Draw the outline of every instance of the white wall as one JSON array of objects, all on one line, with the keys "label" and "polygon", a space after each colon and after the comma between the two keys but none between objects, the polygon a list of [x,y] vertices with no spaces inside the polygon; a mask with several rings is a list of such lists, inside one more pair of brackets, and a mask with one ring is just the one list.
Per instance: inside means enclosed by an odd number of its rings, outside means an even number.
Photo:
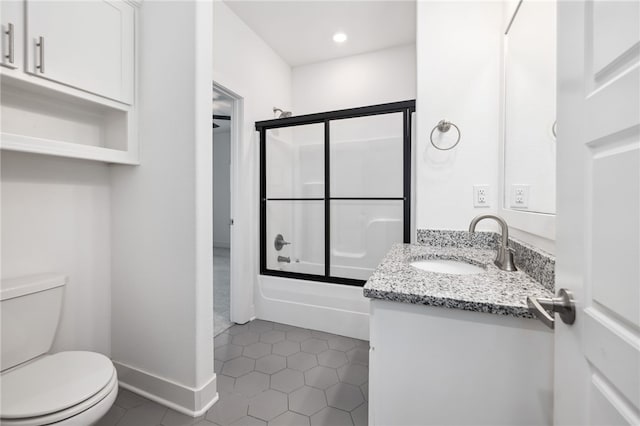
[{"label": "white wall", "polygon": [[416,45],[411,44],[353,56],[293,68],[293,111],[295,115],[322,112],[412,99],[416,99]]},{"label": "white wall", "polygon": [[230,248],[230,224],[229,226],[230,215],[230,131],[218,132],[214,130],[213,141],[213,215],[213,239],[214,247]]},{"label": "white wall", "polygon": [[[273,118],[273,106],[288,109],[292,103],[291,86],[291,67],[283,60],[221,1],[213,1],[213,81],[240,96],[243,102],[242,133],[239,143],[233,146],[232,156],[237,166],[233,177],[235,197],[232,201],[232,215],[234,222],[231,239],[232,251],[231,256],[232,267],[231,321],[243,323],[255,316],[253,302],[258,273],[259,236],[258,175],[258,139],[254,127],[256,121]],[[241,266],[236,268],[237,262],[241,262]]]},{"label": "white wall", "polygon": [[212,4],[204,2],[142,2],[140,31],[139,132],[142,148],[141,165],[137,167],[115,166],[112,171],[112,311],[112,354],[118,368],[121,383],[181,411],[194,415],[202,412],[215,401],[216,393],[213,366],[213,261],[212,214],[211,35]]},{"label": "white wall", "polygon": [[[511,227],[511,235],[553,253],[554,241],[532,233],[549,227],[546,222],[540,225],[537,215],[522,213],[515,215],[501,208],[502,194],[500,183],[502,166],[501,153],[503,114],[502,96],[503,34],[517,2],[435,2],[419,1],[417,8],[417,72],[418,78],[416,172],[416,228],[467,229],[471,219],[478,214],[498,212],[506,218]],[[429,143],[429,134],[440,119],[450,120],[460,127],[462,138],[458,146],[450,151],[438,151]],[[473,187],[476,183],[490,185],[490,208],[473,208]],[[477,229],[498,230],[497,226],[490,221],[482,221]],[[453,130],[445,138],[451,138]]]},{"label": "white wall", "polygon": [[[503,11],[501,2],[432,2],[420,1],[417,6],[417,79],[418,77],[416,175],[417,213],[416,228],[466,229],[474,215],[496,211],[498,198],[500,81],[503,25]],[[458,146],[450,151],[438,151],[429,143],[429,134],[440,119],[447,119],[458,125],[462,133],[462,138]],[[473,208],[473,184],[489,184],[491,208]],[[481,223],[483,229],[494,229],[490,223]]]},{"label": "white wall", "polygon": [[53,351],[72,350],[89,350],[111,355],[111,298],[110,287],[111,277],[110,204],[109,169],[106,165],[92,162],[3,151],[1,155],[2,229],[1,237],[2,251],[2,279],[47,272],[60,272],[67,276],[61,320],[53,346]]}]

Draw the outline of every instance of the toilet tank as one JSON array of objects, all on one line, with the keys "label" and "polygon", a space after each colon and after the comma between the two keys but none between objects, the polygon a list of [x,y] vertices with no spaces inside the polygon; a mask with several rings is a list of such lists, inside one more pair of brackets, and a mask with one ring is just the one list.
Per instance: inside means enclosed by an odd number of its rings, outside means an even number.
[{"label": "toilet tank", "polygon": [[66,276],[55,274],[42,274],[2,280],[0,286],[0,305],[1,367],[2,371],[29,360],[48,352],[52,345],[60,318]]}]

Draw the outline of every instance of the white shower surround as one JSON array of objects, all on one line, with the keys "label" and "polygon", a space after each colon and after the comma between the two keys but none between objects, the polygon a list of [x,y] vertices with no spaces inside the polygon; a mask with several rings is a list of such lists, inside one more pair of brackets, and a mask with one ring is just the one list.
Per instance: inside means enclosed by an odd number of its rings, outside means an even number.
[{"label": "white shower surround", "polygon": [[[402,112],[368,117],[331,121],[331,195],[343,197],[403,197],[403,161]],[[403,202],[395,200],[356,201],[340,200],[331,202],[331,237],[330,260],[332,276],[366,280],[393,243],[401,242],[403,237]],[[324,275],[325,252],[324,201],[267,201],[267,269]],[[324,123],[267,130],[267,198],[324,198]],[[291,244],[277,251],[273,242],[279,233]],[[290,263],[277,261],[278,256],[289,257]],[[375,151],[375,156],[367,155]]]}]

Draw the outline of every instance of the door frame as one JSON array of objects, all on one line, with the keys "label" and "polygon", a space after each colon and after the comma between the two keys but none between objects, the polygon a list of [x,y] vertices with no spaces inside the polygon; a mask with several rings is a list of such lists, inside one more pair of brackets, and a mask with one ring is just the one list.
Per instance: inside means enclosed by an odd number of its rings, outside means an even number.
[{"label": "door frame", "polygon": [[241,293],[237,287],[239,270],[239,265],[237,249],[240,246],[237,244],[238,232],[234,232],[235,225],[233,222],[235,214],[238,210],[239,206],[239,202],[235,188],[240,180],[238,162],[240,158],[240,150],[243,133],[242,123],[244,122],[244,101],[243,97],[214,81],[212,83],[212,92],[217,92],[231,99],[232,103],[230,131],[230,217],[232,222],[230,225],[230,322],[237,322],[238,317],[237,312],[246,311],[246,305],[250,305],[254,302],[241,297]]}]

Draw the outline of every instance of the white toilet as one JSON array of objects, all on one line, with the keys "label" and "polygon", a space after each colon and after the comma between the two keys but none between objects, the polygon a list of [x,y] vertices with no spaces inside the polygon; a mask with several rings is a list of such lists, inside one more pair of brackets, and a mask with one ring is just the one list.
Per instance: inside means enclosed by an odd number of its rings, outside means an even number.
[{"label": "white toilet", "polygon": [[1,392],[0,413],[0,423],[4,426],[29,426],[55,424],[56,426],[71,425],[86,426],[94,424],[110,409],[117,395],[118,384],[116,371],[110,359],[98,353],[79,351],[48,353],[52,345],[60,317],[66,276],[46,274],[2,281],[0,288],[1,340],[1,364],[0,385]]}]

